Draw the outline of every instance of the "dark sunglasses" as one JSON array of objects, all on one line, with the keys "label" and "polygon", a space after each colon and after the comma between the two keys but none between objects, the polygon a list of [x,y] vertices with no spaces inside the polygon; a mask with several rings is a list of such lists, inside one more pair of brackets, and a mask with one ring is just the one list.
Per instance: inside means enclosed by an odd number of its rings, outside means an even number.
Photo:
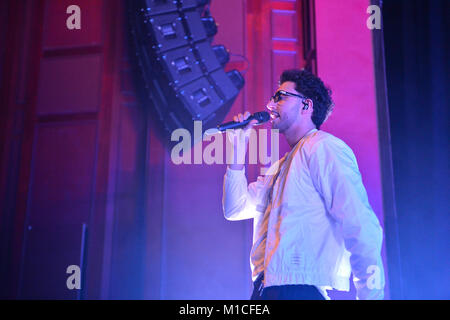
[{"label": "dark sunglasses", "polygon": [[271,97],[271,101],[272,99],[274,103],[278,103],[282,98],[282,96],[291,96],[300,98],[305,99],[306,99],[306,97],[292,93],[283,90],[279,90]]}]

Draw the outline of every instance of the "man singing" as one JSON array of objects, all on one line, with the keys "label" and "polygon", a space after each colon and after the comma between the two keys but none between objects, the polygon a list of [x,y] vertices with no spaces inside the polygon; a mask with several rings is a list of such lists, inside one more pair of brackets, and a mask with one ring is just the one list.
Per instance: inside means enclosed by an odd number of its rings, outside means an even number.
[{"label": "man singing", "polygon": [[[358,299],[383,299],[384,273],[381,257],[381,250],[383,234],[379,222],[370,205],[353,152],[343,141],[319,129],[332,110],[331,92],[318,77],[305,70],[286,70],[281,75],[279,87],[267,106],[271,115],[272,127],[284,135],[291,148],[287,154],[270,168],[265,176],[258,177],[257,181],[248,185],[242,160],[228,166],[224,179],[223,207],[225,218],[233,221],[253,218],[253,244],[250,257],[254,289],[251,299],[315,300],[328,299],[325,289],[349,290],[349,278],[352,271]],[[232,133],[233,149],[237,159],[245,159],[249,132],[256,121],[252,121],[249,125]],[[249,112],[236,116],[233,120],[241,122],[249,117]]]}]

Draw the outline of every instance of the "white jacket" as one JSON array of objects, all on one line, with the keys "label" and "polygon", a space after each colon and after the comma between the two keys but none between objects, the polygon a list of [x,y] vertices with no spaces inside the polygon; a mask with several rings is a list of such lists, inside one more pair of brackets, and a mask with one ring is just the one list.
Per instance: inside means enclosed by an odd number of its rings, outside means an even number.
[{"label": "white jacket", "polygon": [[354,154],[350,148],[341,140],[328,133],[314,129],[302,138],[293,149],[269,169],[267,175],[258,177],[257,181],[247,185],[245,170],[232,170],[228,168],[224,178],[223,209],[226,220],[235,220],[254,219],[253,244],[250,258],[253,280],[264,271],[264,287],[291,284],[307,284],[329,289],[349,291],[349,275],[352,271],[358,299],[383,299],[384,273],[381,257],[381,250],[383,233],[378,220],[369,203]]}]

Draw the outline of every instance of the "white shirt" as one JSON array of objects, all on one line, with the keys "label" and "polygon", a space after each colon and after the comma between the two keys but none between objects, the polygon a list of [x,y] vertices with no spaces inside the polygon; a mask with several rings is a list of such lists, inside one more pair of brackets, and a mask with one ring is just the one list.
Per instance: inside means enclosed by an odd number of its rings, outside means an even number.
[{"label": "white shirt", "polygon": [[226,220],[241,220],[253,218],[253,244],[250,257],[253,281],[264,271],[264,286],[295,284],[304,284],[315,285],[325,294],[324,288],[349,291],[349,278],[352,270],[358,299],[383,299],[384,273],[381,257],[381,249],[383,234],[379,222],[370,205],[353,152],[343,141],[326,132],[314,129],[304,136],[292,150],[270,168],[266,174],[247,186],[245,170],[232,170],[228,168],[224,178],[223,209]]}]

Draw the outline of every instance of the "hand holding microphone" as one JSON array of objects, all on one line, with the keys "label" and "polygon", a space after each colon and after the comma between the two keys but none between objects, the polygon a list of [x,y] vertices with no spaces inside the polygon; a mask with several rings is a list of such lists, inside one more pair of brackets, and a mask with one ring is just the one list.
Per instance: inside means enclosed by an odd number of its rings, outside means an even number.
[{"label": "hand holding microphone", "polygon": [[[222,132],[228,129],[232,129],[243,128],[252,121],[256,119],[256,124],[261,124],[266,122],[270,120],[270,115],[269,113],[265,111],[260,111],[262,112],[257,112],[253,114],[248,113],[247,111],[244,115],[240,114],[239,114],[233,118],[234,121],[222,124],[217,126],[217,130],[222,131]],[[238,116],[242,116],[242,120],[240,117]]]},{"label": "hand holding microphone", "polygon": [[228,156],[232,159],[230,166],[231,169],[236,170],[241,170],[244,166],[248,143],[252,127],[258,124],[264,123],[270,120],[271,116],[267,111],[262,111],[251,114],[249,112],[241,113],[233,117],[233,121],[221,124],[215,128],[207,130],[204,134],[209,135],[213,135],[222,132],[226,132],[228,140],[230,141],[233,147],[233,154]]},{"label": "hand holding microphone", "polygon": [[[248,142],[252,127],[257,124],[265,122],[268,120],[261,122],[247,111],[243,114],[239,113],[239,114],[233,117],[234,122],[230,122],[217,127],[221,131],[232,128],[233,127],[237,129],[233,130],[227,130],[227,137],[233,146],[233,153],[232,157],[233,161],[229,166],[231,170],[242,170],[244,166],[246,154],[248,147]],[[221,130],[221,127],[225,129]]]}]

